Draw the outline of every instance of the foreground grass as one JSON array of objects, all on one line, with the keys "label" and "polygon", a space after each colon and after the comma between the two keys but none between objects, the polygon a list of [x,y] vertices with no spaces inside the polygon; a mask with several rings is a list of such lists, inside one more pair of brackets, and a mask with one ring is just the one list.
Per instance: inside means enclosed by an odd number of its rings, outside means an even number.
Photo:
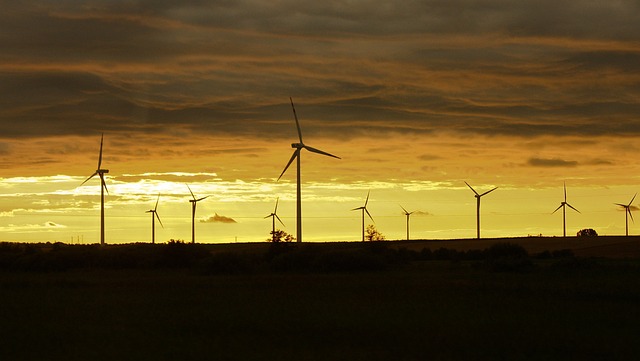
[{"label": "foreground grass", "polygon": [[44,273],[0,272],[0,360],[152,360],[501,360],[540,360],[559,359],[616,360],[635,359],[640,352],[637,336],[640,313],[637,306],[640,300],[640,266],[618,262],[544,264],[526,273],[496,273],[477,267],[475,262],[421,261],[390,270],[374,272],[318,274],[280,274],[276,273],[202,276],[183,270],[78,270]]}]

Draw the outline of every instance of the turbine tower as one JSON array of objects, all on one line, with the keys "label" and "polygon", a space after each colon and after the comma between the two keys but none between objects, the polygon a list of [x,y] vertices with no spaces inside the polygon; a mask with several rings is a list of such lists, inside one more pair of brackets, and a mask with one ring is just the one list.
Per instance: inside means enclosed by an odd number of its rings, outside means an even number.
[{"label": "turbine tower", "polygon": [[563,237],[566,237],[566,206],[570,207],[570,208],[579,213],[581,212],[575,208],[568,203],[567,200],[566,183],[564,183],[564,201],[560,203],[560,206],[554,210],[553,214],[561,208],[562,208],[563,220]]},{"label": "turbine tower", "polygon": [[416,211],[409,212],[401,205],[400,205],[406,217],[406,225],[407,241],[411,240],[410,239],[409,228],[409,221],[410,215],[414,213]]},{"label": "turbine tower", "polygon": [[370,191],[369,191],[366,198],[365,202],[363,206],[352,209],[352,211],[361,210],[362,212],[362,240],[364,243],[365,239],[365,218],[364,216],[365,212],[374,223],[375,223],[371,215],[366,207],[367,207]]},{"label": "turbine tower", "polygon": [[104,174],[109,173],[109,169],[102,169],[101,166],[102,160],[103,142],[104,134],[102,134],[101,139],[100,146],[100,150],[98,163],[97,170],[82,183],[81,186],[97,175],[99,176],[101,183],[101,217],[100,244],[103,245],[105,244],[104,215],[104,190],[108,191],[104,178]]},{"label": "turbine tower", "polygon": [[301,165],[300,167],[301,150],[304,149],[311,152],[339,159],[341,158],[318,149],[305,145],[303,142],[301,130],[292,98],[290,99],[299,138],[299,143],[292,143],[291,147],[295,149],[292,156],[279,177],[278,180],[282,177],[294,160],[297,160],[297,189],[296,204],[297,208],[296,219],[296,232],[297,242],[302,242],[302,218],[301,195]]},{"label": "turbine tower", "polygon": [[276,219],[285,227],[286,227],[277,214],[277,210],[278,206],[279,198],[277,198],[275,206],[274,211],[270,214],[264,217],[265,219],[271,217],[272,219],[272,241],[275,242],[275,238],[276,236],[275,231],[276,231],[275,227],[276,223]]},{"label": "turbine tower", "polygon": [[616,203],[615,204],[621,207],[625,210],[625,224],[626,236],[630,235],[629,234],[628,229],[628,221],[629,215],[631,218],[633,222],[634,220],[631,211],[631,207],[632,203],[637,195],[637,193],[636,193],[628,204],[624,204]]},{"label": "turbine tower", "polygon": [[206,196],[198,199],[197,200],[194,194],[190,188],[188,184],[187,186],[193,198],[188,201],[192,204],[192,232],[192,242],[190,243],[194,244],[195,242],[195,217],[197,202],[201,201],[209,197],[210,196]]},{"label": "turbine tower", "polygon": [[465,180],[465,184],[474,192],[474,195],[477,201],[477,213],[476,217],[477,229],[477,239],[480,239],[480,207],[481,197],[497,189],[499,187],[496,187],[492,189],[481,194],[477,193]]},{"label": "turbine tower", "polygon": [[160,194],[158,194],[157,202],[156,203],[154,209],[145,212],[147,213],[151,213],[152,225],[152,244],[155,244],[155,218],[157,218],[161,226],[164,228],[164,227],[158,214],[157,215],[157,210]]}]

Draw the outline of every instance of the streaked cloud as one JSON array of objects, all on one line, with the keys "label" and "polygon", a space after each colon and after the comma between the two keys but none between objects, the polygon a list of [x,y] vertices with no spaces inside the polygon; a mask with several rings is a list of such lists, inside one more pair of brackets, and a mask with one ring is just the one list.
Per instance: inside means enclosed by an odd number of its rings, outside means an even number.
[{"label": "streaked cloud", "polygon": [[530,158],[527,163],[531,166],[538,167],[574,167],[578,166],[579,162],[577,161],[560,159],[558,158],[549,159],[541,158]]}]

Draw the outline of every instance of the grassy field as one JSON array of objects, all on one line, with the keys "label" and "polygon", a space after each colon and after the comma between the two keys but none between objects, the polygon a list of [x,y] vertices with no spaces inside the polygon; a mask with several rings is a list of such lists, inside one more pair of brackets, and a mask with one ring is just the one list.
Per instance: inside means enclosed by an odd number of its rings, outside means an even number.
[{"label": "grassy field", "polygon": [[523,271],[493,272],[481,261],[414,260],[380,271],[358,272],[256,272],[234,275],[207,275],[182,268],[140,269],[74,269],[62,272],[0,271],[0,360],[13,360],[368,360],[548,360],[552,359],[633,360],[640,354],[637,328],[640,322],[640,264],[634,259],[595,259],[570,257],[561,259],[533,259],[534,266]]}]

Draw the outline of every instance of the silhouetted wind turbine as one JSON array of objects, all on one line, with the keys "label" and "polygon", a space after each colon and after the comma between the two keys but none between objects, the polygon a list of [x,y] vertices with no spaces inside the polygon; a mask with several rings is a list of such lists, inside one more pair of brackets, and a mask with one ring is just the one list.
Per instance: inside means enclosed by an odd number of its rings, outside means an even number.
[{"label": "silhouetted wind turbine", "polygon": [[278,198],[275,205],[274,211],[270,214],[264,217],[265,219],[271,217],[272,219],[272,239],[275,243],[275,236],[276,238],[275,231],[276,231],[275,226],[276,222],[275,224],[276,219],[285,227],[286,227],[277,214],[277,210],[278,206],[279,198]]},{"label": "silhouetted wind turbine", "polygon": [[210,196],[206,196],[198,199],[197,200],[194,194],[190,188],[188,184],[187,186],[191,194],[193,199],[188,200],[192,205],[192,244],[195,243],[195,217],[197,202],[201,201],[209,197]]},{"label": "silhouetted wind turbine", "polygon": [[492,189],[481,194],[477,193],[465,180],[465,184],[474,192],[474,195],[477,201],[477,216],[476,214],[477,222],[477,239],[480,239],[480,205],[481,197],[497,189],[499,187],[496,187]]},{"label": "silhouetted wind turbine", "polygon": [[342,158],[306,145],[303,142],[301,130],[292,98],[290,100],[294,116],[299,137],[299,143],[292,143],[291,147],[295,149],[294,153],[279,177],[278,180],[282,177],[294,160],[297,159],[297,197],[296,232],[297,242],[302,242],[302,218],[301,195],[301,168],[300,166],[301,150],[305,149],[311,152],[335,158],[340,159]]},{"label": "silhouetted wind turbine", "polygon": [[408,212],[401,204],[400,206],[404,212],[404,213],[406,217],[406,226],[407,240],[410,240],[409,229],[409,221],[410,215],[414,213],[416,211]]},{"label": "silhouetted wind turbine", "polygon": [[104,174],[109,173],[109,169],[102,169],[101,166],[102,160],[103,142],[104,134],[102,134],[101,138],[99,158],[98,163],[97,170],[81,184],[81,186],[97,175],[99,176],[101,183],[101,225],[100,244],[103,245],[105,244],[104,217],[104,190],[108,191],[104,178]]},{"label": "silhouetted wind turbine", "polygon": [[157,210],[160,194],[158,194],[157,202],[156,203],[154,209],[148,211],[145,213],[151,213],[152,225],[152,244],[155,244],[155,218],[157,218],[161,226],[164,228],[164,227],[158,214],[157,215]]},{"label": "silhouetted wind turbine", "polygon": [[633,197],[629,204],[624,205],[626,204],[614,203],[617,205],[624,208],[625,212],[625,224],[626,236],[630,235],[629,234],[628,229],[628,217],[630,216],[633,222],[633,217],[631,211],[631,207],[632,203],[637,195],[637,192]]},{"label": "silhouetted wind turbine", "polygon": [[361,210],[362,212],[362,240],[364,243],[365,239],[365,218],[364,216],[365,212],[374,223],[375,223],[371,215],[366,207],[367,207],[370,191],[369,191],[366,198],[365,202],[363,206],[352,209],[352,211]]},{"label": "silhouetted wind turbine", "polygon": [[566,183],[564,183],[564,200],[560,205],[558,208],[556,208],[552,214],[559,210],[561,208],[562,208],[563,216],[563,237],[566,237],[566,206],[570,207],[570,208],[579,213],[581,212],[579,211],[568,203],[567,200]]}]

